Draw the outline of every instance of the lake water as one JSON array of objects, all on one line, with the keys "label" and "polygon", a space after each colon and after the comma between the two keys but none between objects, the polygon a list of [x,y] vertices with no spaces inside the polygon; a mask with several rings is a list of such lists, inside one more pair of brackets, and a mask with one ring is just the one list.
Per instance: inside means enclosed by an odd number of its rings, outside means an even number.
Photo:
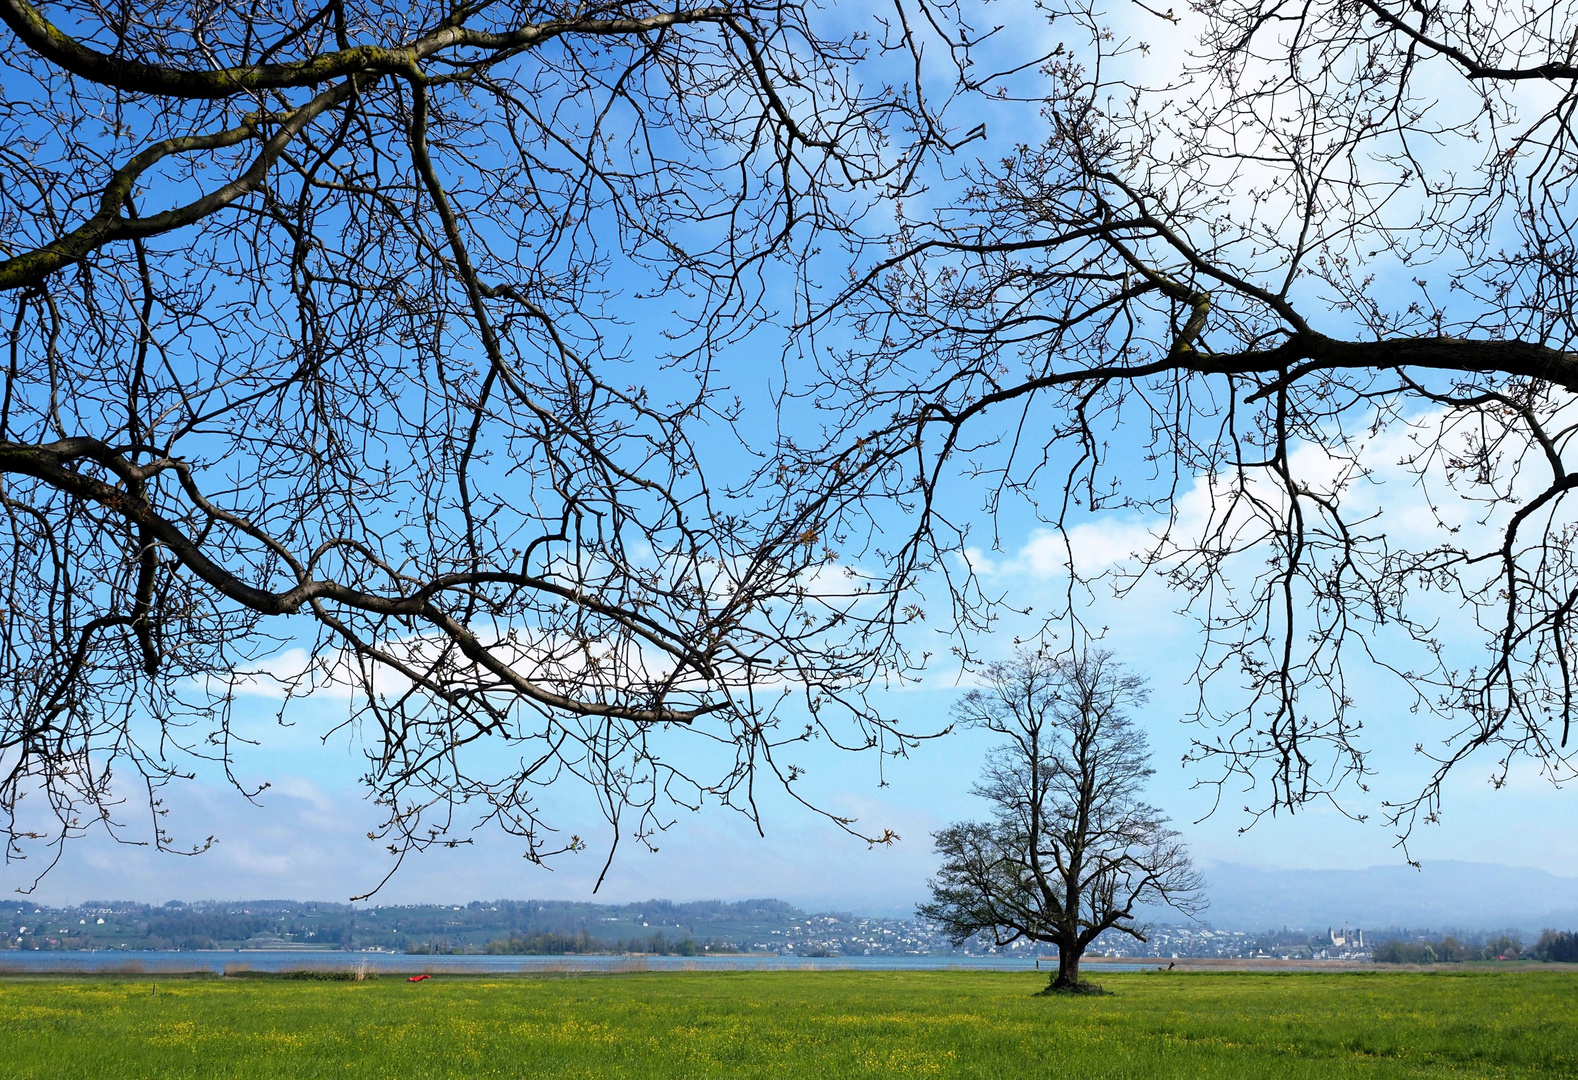
[{"label": "lake water", "polygon": [[[252,970],[274,972],[298,970],[345,971],[363,967],[384,974],[442,973],[451,974],[613,973],[661,971],[751,970],[756,971],[836,970],[898,971],[913,970],[970,970],[1031,971],[1037,966],[1033,957],[893,956],[796,957],[792,956],[510,956],[476,955],[445,956],[279,949],[228,951],[8,951],[0,954],[0,973],[28,974],[73,973],[169,974]],[[1151,965],[1102,962],[1102,971],[1140,970]],[[1047,970],[1050,964],[1043,959],[1040,969]]]}]

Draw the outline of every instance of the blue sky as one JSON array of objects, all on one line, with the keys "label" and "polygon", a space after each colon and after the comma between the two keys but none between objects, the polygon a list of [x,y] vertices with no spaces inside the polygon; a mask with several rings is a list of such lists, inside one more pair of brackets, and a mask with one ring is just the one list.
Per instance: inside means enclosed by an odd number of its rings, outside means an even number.
[{"label": "blue sky", "polygon": [[[967,793],[988,743],[979,733],[966,732],[924,745],[908,759],[887,764],[888,787],[879,787],[875,760],[818,747],[794,758],[808,768],[807,784],[830,810],[858,817],[863,828],[893,828],[903,839],[889,848],[871,849],[767,790],[763,794],[765,837],[758,837],[742,817],[715,809],[680,817],[653,853],[625,844],[600,895],[611,900],[778,897],[810,907],[905,914],[922,895],[933,864],[928,833],[947,822],[979,811]],[[246,757],[244,777],[272,783],[254,807],[217,783],[190,784],[170,795],[170,821],[179,840],[214,833],[219,841],[207,854],[189,858],[111,844],[98,834],[73,844],[36,894],[41,901],[72,902],[88,898],[167,899],[286,897],[343,900],[376,884],[388,866],[387,856],[365,836],[377,818],[354,784],[360,763],[344,739],[321,744],[315,735],[344,705],[315,699],[292,706],[293,728],[275,728],[267,700],[248,702],[262,746]],[[1202,861],[1296,868],[1356,868],[1403,859],[1377,818],[1361,825],[1319,805],[1292,817],[1264,818],[1241,836],[1246,819],[1229,795],[1215,815],[1196,823],[1210,807],[1209,795],[1190,786],[1199,773],[1179,767],[1188,739],[1178,703],[1192,658],[1190,623],[1171,614],[1167,596],[1141,594],[1102,613],[1113,629],[1107,644],[1153,681],[1153,699],[1142,715],[1156,755],[1152,799],[1167,809]],[[1499,791],[1490,788],[1487,763],[1451,780],[1443,823],[1421,830],[1410,847],[1416,857],[1534,866],[1565,876],[1578,876],[1578,840],[1569,828],[1571,798],[1525,768]],[[562,857],[551,870],[526,863],[512,838],[481,831],[472,846],[413,856],[377,898],[377,902],[457,901],[499,897],[589,898],[606,836],[590,825],[588,852]],[[1360,702],[1377,750],[1380,776],[1372,794],[1352,809],[1373,812],[1378,799],[1403,794],[1419,776],[1408,749],[1431,732],[1416,717],[1386,715],[1386,687],[1366,686]],[[914,727],[942,724],[958,690],[939,672],[940,685],[889,695],[890,710]],[[22,885],[29,864],[5,868],[5,885]],[[1026,570],[1017,588],[1050,587]],[[566,789],[561,809],[574,821],[574,794]]]},{"label": "blue sky", "polygon": [[[74,843],[35,895],[41,900],[287,897],[342,900],[379,882],[389,859],[366,835],[380,819],[355,785],[362,763],[351,734],[319,739],[344,713],[345,703],[328,694],[290,705],[281,728],[266,694],[241,699],[243,726],[260,744],[240,762],[243,782],[271,784],[254,806],[211,775],[167,793],[176,842],[218,838],[214,849],[192,859],[114,844],[98,832]],[[761,793],[765,838],[739,815],[715,809],[679,817],[652,853],[625,842],[601,895],[611,900],[778,897],[808,906],[904,914],[922,897],[933,862],[928,834],[950,821],[979,812],[968,792],[988,743],[976,733],[963,733],[923,745],[907,760],[888,762],[880,787],[876,760],[816,744],[790,758],[807,769],[806,789],[828,810],[858,818],[863,830],[893,829],[902,840],[874,850],[768,789]],[[1084,616],[1110,629],[1105,645],[1152,681],[1153,698],[1142,717],[1156,756],[1152,800],[1167,809],[1201,860],[1296,868],[1353,868],[1403,860],[1378,812],[1381,800],[1412,795],[1425,775],[1411,748],[1438,735],[1431,721],[1395,708],[1402,697],[1391,677],[1357,669],[1356,693],[1378,777],[1370,793],[1351,792],[1350,811],[1370,815],[1362,824],[1326,806],[1248,824],[1239,807],[1254,798],[1229,789],[1214,815],[1212,792],[1193,786],[1208,774],[1179,765],[1188,747],[1189,676],[1195,654],[1193,622],[1174,611],[1178,599],[1152,580],[1120,601],[1098,592]],[[1449,781],[1443,821],[1416,834],[1409,849],[1415,857],[1526,865],[1578,877],[1578,837],[1567,827],[1572,799],[1523,766],[1500,791],[1488,784],[1491,762],[1475,760]],[[544,869],[524,861],[517,840],[482,831],[468,847],[413,856],[379,895],[381,902],[454,901],[496,897],[586,898],[601,868],[607,837],[593,813],[568,789],[554,793],[568,830],[579,828],[591,846]],[[1061,595],[1059,571],[1034,520],[1020,513],[1002,518],[1003,551],[977,553],[977,567],[1001,590],[1046,611]],[[884,707],[913,731],[942,728],[960,681],[945,665],[918,687],[887,695]],[[1121,517],[1092,520],[1073,537],[1087,567],[1125,558],[1155,523]],[[732,384],[748,397],[764,394],[774,363],[762,363],[759,340],[725,361]],[[1036,132],[1033,110],[995,114],[985,155]],[[1407,523],[1423,505],[1413,488],[1399,483],[1368,496],[1385,502],[1390,521]],[[1012,40],[1023,47],[1050,36],[1033,12],[1004,6],[994,12],[1021,18]],[[0,886],[25,886],[39,867],[39,855],[0,870]],[[978,644],[985,656],[1005,655],[1016,627],[1010,623]],[[1149,21],[1135,28],[1174,47],[1183,39]],[[146,833],[134,802],[124,815],[133,839]],[[1373,451],[1378,468],[1395,462],[1396,448],[1383,443]],[[632,331],[640,351],[647,326]]]}]

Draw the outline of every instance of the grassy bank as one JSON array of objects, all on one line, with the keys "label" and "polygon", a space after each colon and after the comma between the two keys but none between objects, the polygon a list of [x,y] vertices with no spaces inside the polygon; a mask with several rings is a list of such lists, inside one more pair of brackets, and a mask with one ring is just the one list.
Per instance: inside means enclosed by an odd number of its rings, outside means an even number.
[{"label": "grassy bank", "polygon": [[745,972],[657,974],[549,979],[437,978],[416,985],[390,979],[359,983],[278,980],[10,979],[0,981],[0,1078],[384,1078],[408,1080],[471,1077],[628,1078],[669,1077],[958,1077],[1027,1078],[1578,1076],[1578,976],[1569,973],[1421,974],[1138,974],[1102,976],[1111,996],[1064,1000],[1031,997],[1042,982],[1029,975],[967,972]]}]

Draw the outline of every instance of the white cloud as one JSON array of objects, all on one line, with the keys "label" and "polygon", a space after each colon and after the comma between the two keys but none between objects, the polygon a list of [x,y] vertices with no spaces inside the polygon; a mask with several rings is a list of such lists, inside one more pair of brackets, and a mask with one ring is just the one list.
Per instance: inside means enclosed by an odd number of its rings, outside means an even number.
[{"label": "white cloud", "polygon": [[[1515,506],[1486,507],[1483,491],[1448,472],[1443,461],[1464,439],[1444,410],[1430,410],[1403,422],[1395,422],[1354,446],[1349,457],[1310,442],[1299,446],[1289,455],[1289,472],[1305,491],[1335,501],[1349,523],[1380,515],[1368,532],[1384,531],[1391,545],[1417,548],[1449,543],[1473,548],[1499,542],[1499,533]],[[1229,537],[1243,537],[1252,520],[1246,510],[1224,519],[1227,496],[1236,484],[1274,515],[1287,506],[1288,496],[1272,475],[1261,469],[1245,477],[1197,475],[1174,502],[1169,517],[1114,511],[1089,516],[1060,531],[1045,526],[1032,529],[1021,546],[1006,558],[972,546],[963,552],[964,561],[980,576],[1001,581],[1016,578],[1046,581],[1066,579],[1070,562],[1079,574],[1087,577],[1112,568],[1132,568],[1161,545],[1166,530],[1173,544],[1159,549],[1166,563],[1212,528]],[[1540,489],[1542,460],[1532,452],[1530,464],[1520,472],[1512,492],[1522,500]],[[1421,446],[1439,442],[1445,451],[1412,465],[1421,455]]]},{"label": "white cloud", "polygon": [[[342,901],[377,884],[393,863],[387,852],[365,834],[378,823],[377,809],[353,791],[330,791],[298,777],[284,776],[251,805],[230,790],[193,784],[171,794],[172,820],[214,832],[218,842],[205,854],[187,857],[117,844],[97,832],[73,844],[33,897],[44,903],[75,903],[92,897],[160,903],[166,900],[295,898]],[[876,913],[909,910],[932,868],[929,833],[941,824],[929,811],[890,800],[843,795],[835,808],[876,829],[892,828],[905,838],[890,848],[873,848],[815,816],[793,810],[770,795],[766,841],[743,816],[720,810],[682,817],[670,832],[655,837],[656,854],[626,840],[597,899],[616,902],[654,898],[691,899],[775,897],[810,906]],[[557,859],[550,871],[524,860],[521,842],[491,829],[472,834],[472,845],[414,855],[375,900],[388,903],[508,898],[590,899],[606,850],[600,829],[585,829],[591,849]],[[30,882],[27,863],[0,870],[0,884],[14,888]]]}]

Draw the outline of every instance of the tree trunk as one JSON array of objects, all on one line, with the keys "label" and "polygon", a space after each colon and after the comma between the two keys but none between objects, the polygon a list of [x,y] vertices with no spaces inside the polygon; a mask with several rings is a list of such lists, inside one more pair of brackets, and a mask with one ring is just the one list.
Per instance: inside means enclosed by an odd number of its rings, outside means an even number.
[{"label": "tree trunk", "polygon": [[1059,942],[1058,971],[1049,987],[1051,991],[1070,991],[1076,989],[1079,982],[1079,968],[1082,952],[1077,943]]}]

